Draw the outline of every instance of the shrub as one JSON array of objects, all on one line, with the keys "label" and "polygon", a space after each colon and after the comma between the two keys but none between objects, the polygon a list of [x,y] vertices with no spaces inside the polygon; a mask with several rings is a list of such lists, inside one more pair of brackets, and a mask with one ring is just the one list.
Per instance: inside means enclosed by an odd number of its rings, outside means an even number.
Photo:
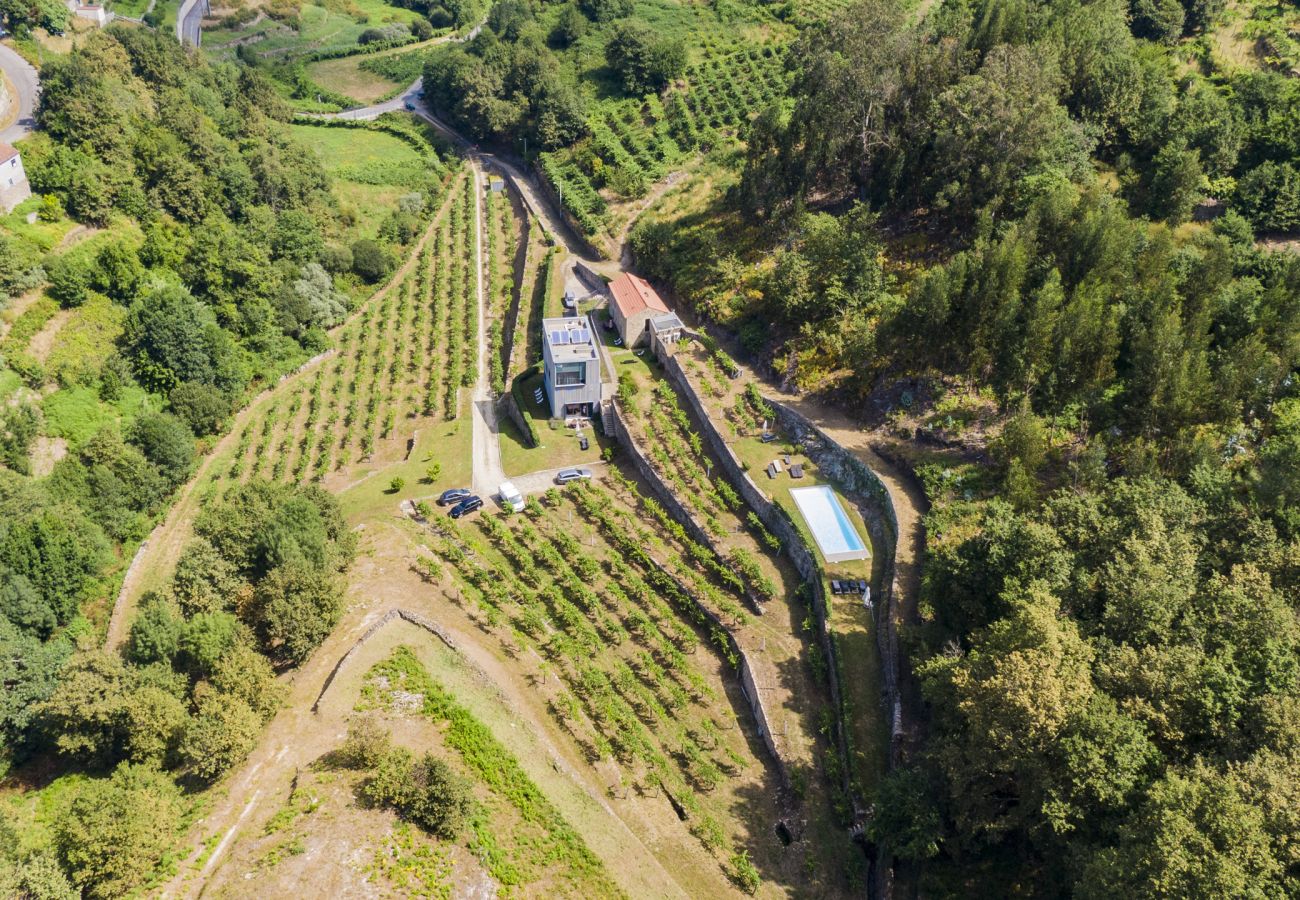
[{"label": "shrub", "polygon": [[181,820],[181,797],[173,780],[152,766],[122,765],[107,779],[89,779],[76,787],[64,813],[55,819],[54,844],[62,863],[78,887],[92,900],[126,896],[145,881],[164,852],[173,847]]},{"label": "shrub", "polygon": [[[230,402],[222,392],[212,386],[194,382],[185,382],[174,387],[168,396],[173,414],[183,420],[196,435],[203,436],[214,434],[219,431],[230,413]],[[101,372],[101,380],[105,377]]]},{"label": "shrub", "polygon": [[382,759],[391,752],[391,739],[389,734],[373,716],[365,716],[356,720],[349,725],[346,739],[336,755],[339,764],[350,769],[370,770],[376,768]]},{"label": "shrub", "polygon": [[387,252],[377,242],[367,239],[362,239],[352,244],[352,270],[367,283],[377,283],[386,277],[392,271],[393,261]]},{"label": "shrub", "polygon": [[731,861],[733,872],[733,877],[737,885],[748,894],[752,895],[756,893],[761,883],[761,878],[756,867],[750,858],[747,850],[740,850],[732,856]]},{"label": "shrub", "polygon": [[373,804],[392,807],[401,815],[439,837],[450,840],[457,837],[473,805],[473,799],[468,782],[454,772],[445,761],[427,753],[413,761],[410,752],[400,747],[389,751],[379,759],[372,776],[362,788],[363,796]]}]

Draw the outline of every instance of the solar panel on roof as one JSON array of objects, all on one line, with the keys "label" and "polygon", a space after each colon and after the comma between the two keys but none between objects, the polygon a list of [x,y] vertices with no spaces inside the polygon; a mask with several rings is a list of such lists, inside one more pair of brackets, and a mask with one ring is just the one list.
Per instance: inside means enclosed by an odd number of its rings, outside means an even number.
[{"label": "solar panel on roof", "polygon": [[576,331],[574,342],[577,343],[585,343],[590,341],[590,333],[587,329],[583,328]]},{"label": "solar panel on roof", "polygon": [[556,330],[551,332],[552,343],[558,345],[568,343],[567,333],[562,330]]}]

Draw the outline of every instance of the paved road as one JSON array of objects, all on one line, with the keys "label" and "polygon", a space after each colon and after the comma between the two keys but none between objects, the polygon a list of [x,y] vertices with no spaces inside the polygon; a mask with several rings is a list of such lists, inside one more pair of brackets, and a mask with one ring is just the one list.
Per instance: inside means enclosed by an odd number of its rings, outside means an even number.
[{"label": "paved road", "polygon": [[35,126],[35,112],[39,89],[39,80],[36,70],[12,48],[0,44],[0,68],[16,88],[18,95],[18,115],[14,122],[0,133],[0,140],[11,144],[29,134]]},{"label": "paved road", "polygon": [[[566,466],[548,469],[512,477],[511,481],[523,496],[543,493],[553,487],[557,487],[554,480],[558,472],[576,466]],[[607,463],[602,460],[592,462],[585,462],[575,468],[584,468],[592,472],[594,478],[600,479],[606,476]]]},{"label": "paved road", "polygon": [[184,0],[178,12],[176,24],[176,38],[183,45],[187,44],[196,47],[201,45],[201,19],[209,10],[208,0]]},{"label": "paved road", "polygon": [[472,426],[472,474],[471,489],[481,497],[493,496],[505,477],[501,461],[495,398],[492,392],[488,365],[489,351],[486,317],[486,296],[483,280],[484,263],[482,241],[482,196],[484,188],[481,169],[477,160],[471,157],[475,231],[474,249],[477,308],[477,377],[471,404]]}]

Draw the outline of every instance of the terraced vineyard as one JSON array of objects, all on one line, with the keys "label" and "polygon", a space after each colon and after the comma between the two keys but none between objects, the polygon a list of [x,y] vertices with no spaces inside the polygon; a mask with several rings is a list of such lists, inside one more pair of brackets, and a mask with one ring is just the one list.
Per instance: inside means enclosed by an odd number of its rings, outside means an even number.
[{"label": "terraced vineyard", "polygon": [[511,320],[510,312],[518,298],[518,289],[514,277],[515,252],[521,241],[520,228],[507,193],[489,191],[486,195],[484,212],[485,290],[487,310],[489,376],[493,391],[499,395],[505,391],[508,349],[505,345],[506,329]]},{"label": "terraced vineyard", "polygon": [[706,51],[702,60],[688,69],[683,86],[670,90],[663,98],[652,95],[639,100],[611,100],[598,104],[590,121],[591,139],[573,147],[540,156],[542,170],[564,200],[564,206],[587,234],[594,235],[610,224],[610,205],[642,196],[656,183],[698,151],[740,138],[749,119],[786,92],[785,45],[772,43],[738,48],[732,43]]},{"label": "terraced vineyard", "polygon": [[262,478],[343,482],[351,466],[363,461],[400,459],[421,420],[454,420],[461,412],[460,389],[473,384],[477,323],[473,261],[473,180],[463,168],[449,175],[449,188],[415,264],[405,278],[361,310],[336,333],[337,351],[289,388],[275,392],[242,427],[232,458],[215,472],[222,489],[255,477]]},{"label": "terraced vineyard", "polygon": [[[748,889],[755,874],[748,853],[766,856],[760,867],[772,872],[796,865],[775,841],[755,841],[739,809],[760,795],[776,800],[777,784],[738,688],[733,668],[740,663],[726,629],[747,626],[755,618],[741,608],[746,596],[729,563],[695,541],[631,480],[615,472],[611,487],[579,485],[532,500],[524,516],[484,516],[459,525],[440,516],[430,516],[430,546],[441,562],[424,564],[425,578],[440,582],[448,569],[459,583],[458,602],[517,659],[536,658],[548,712],[606,781],[612,797],[660,796],[668,800],[695,839],[736,883]],[[809,834],[803,873],[843,873],[840,841],[819,841]],[[807,772],[798,778],[808,791]]]}]

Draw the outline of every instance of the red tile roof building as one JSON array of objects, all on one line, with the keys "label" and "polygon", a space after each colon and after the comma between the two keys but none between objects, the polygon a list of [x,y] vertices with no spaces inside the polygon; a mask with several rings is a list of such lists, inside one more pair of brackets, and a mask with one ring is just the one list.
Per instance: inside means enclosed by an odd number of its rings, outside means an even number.
[{"label": "red tile roof building", "polygon": [[626,346],[632,347],[647,341],[650,319],[672,311],[644,279],[624,271],[609,283],[609,289],[611,297],[610,308],[611,315]]}]

